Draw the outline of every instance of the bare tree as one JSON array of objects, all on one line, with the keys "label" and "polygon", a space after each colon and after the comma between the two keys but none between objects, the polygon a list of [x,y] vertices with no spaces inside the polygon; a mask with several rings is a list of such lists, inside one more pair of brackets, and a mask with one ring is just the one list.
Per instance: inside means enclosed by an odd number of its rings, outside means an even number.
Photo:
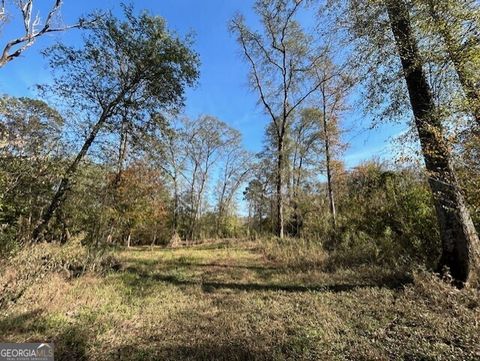
[{"label": "bare tree", "polygon": [[[39,15],[33,16],[34,6],[34,0],[18,0],[17,5],[21,13],[23,22],[24,34],[7,42],[4,47],[0,57],[0,68],[4,66],[9,62],[18,57],[26,50],[34,44],[36,39],[48,33],[65,31],[69,29],[83,27],[92,22],[87,22],[81,18],[78,23],[71,25],[54,26],[54,21],[62,6],[63,0],[55,0],[43,24]],[[6,8],[6,0],[2,0],[0,4],[0,24],[5,21],[7,15]]]},{"label": "bare tree", "polygon": [[184,171],[186,154],[182,149],[183,144],[181,136],[175,131],[168,133],[166,145],[166,157],[168,170],[166,170],[173,184],[173,213],[172,226],[174,234],[178,234],[180,202],[181,176]]},{"label": "bare tree", "polygon": [[345,100],[354,83],[352,76],[346,70],[335,65],[331,60],[327,59],[319,68],[315,69],[315,73],[318,79],[323,81],[319,89],[321,109],[321,125],[323,132],[323,139],[325,158],[325,167],[327,178],[327,188],[332,225],[334,231],[337,226],[337,220],[333,182],[333,168],[332,164],[335,153],[341,152],[344,147],[340,140],[339,122],[339,118],[346,109]]},{"label": "bare tree", "polygon": [[280,238],[284,238],[284,198],[283,194],[285,162],[285,139],[287,131],[293,112],[320,87],[321,83],[313,80],[308,73],[322,61],[323,52],[316,48],[314,39],[306,34],[295,19],[300,7],[306,2],[302,0],[292,0],[288,1],[278,0],[273,1],[259,0],[255,4],[255,10],[261,19],[263,27],[263,33],[252,31],[245,24],[243,17],[239,15],[232,20],[231,29],[236,35],[244,56],[250,66],[250,77],[252,88],[258,91],[261,103],[270,117],[275,129],[277,141],[277,163],[276,180],[277,234]]},{"label": "bare tree", "polygon": [[145,144],[148,149],[145,150],[153,160],[157,167],[161,169],[169,182],[171,183],[172,193],[171,216],[172,214],[171,225],[173,234],[179,234],[180,219],[182,204],[182,200],[181,196],[186,172],[187,154],[185,141],[187,137],[183,127],[185,120],[179,119],[174,119],[170,121],[170,125],[152,135]]},{"label": "bare tree", "polygon": [[189,206],[189,215],[188,236],[191,240],[195,240],[198,235],[198,223],[205,206],[205,197],[214,166],[217,165],[225,151],[227,144],[230,144],[235,132],[225,123],[211,116],[203,116],[193,121],[186,120],[185,125],[185,138],[184,142],[187,155],[187,171],[182,174],[188,184],[189,189],[187,195]]},{"label": "bare tree", "polygon": [[225,218],[232,207],[236,195],[239,189],[247,180],[252,170],[250,159],[251,155],[243,149],[241,142],[241,133],[237,131],[233,131],[232,136],[226,147],[222,161],[222,166],[217,189],[218,190],[217,197],[216,232],[217,236],[221,236],[221,229]]}]

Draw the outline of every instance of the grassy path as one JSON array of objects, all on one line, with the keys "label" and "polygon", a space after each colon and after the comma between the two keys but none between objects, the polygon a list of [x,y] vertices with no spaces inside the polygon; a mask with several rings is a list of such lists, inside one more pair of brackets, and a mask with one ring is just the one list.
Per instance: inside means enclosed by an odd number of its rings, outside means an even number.
[{"label": "grassy path", "polygon": [[57,360],[392,360],[480,360],[480,303],[477,295],[444,290],[440,284],[425,280],[401,287],[391,285],[374,272],[344,271],[327,274],[319,271],[286,269],[267,260],[249,244],[223,243],[178,249],[135,248],[118,252],[124,266],[122,271],[110,273],[104,277],[88,275],[68,281],[60,275],[53,275],[41,284],[27,290],[18,302],[0,315],[0,340],[16,342],[53,340],[56,344]]}]

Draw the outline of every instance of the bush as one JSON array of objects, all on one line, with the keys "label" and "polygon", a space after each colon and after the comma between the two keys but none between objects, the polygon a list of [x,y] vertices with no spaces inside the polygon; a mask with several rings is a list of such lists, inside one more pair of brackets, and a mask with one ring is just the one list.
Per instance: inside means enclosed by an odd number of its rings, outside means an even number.
[{"label": "bush", "polygon": [[382,235],[373,238],[366,233],[361,231],[352,233],[346,232],[340,235],[341,239],[335,249],[331,251],[328,260],[327,268],[331,270],[338,268],[350,268],[365,265],[373,264],[396,269],[403,268],[411,263],[408,255],[404,254],[400,244],[394,238],[391,230],[387,227]]},{"label": "bush", "polygon": [[384,169],[382,165],[371,163],[358,168],[348,179],[348,192],[342,196],[339,202],[340,226],[337,232],[337,241],[333,256],[339,263],[354,265],[372,263],[397,267],[407,265],[412,268],[417,265],[423,265],[429,268],[434,267],[439,256],[440,244],[440,239],[430,190],[424,179],[411,170],[389,171]]},{"label": "bush", "polygon": [[301,269],[318,268],[322,267],[327,257],[327,254],[323,248],[321,243],[314,241],[308,241],[304,239],[287,238],[283,239],[275,238],[264,238],[259,241],[259,246],[260,250],[266,258],[287,268],[296,268]]},{"label": "bush", "polygon": [[25,247],[15,254],[12,258],[3,261],[2,273],[0,275],[0,307],[19,298],[28,287],[41,280],[51,273],[59,273],[63,275],[67,278],[78,277],[86,272],[91,272],[102,273],[119,268],[119,262],[105,249],[95,249],[89,248],[81,244],[79,239],[73,239],[64,245],[45,243],[30,245]]}]

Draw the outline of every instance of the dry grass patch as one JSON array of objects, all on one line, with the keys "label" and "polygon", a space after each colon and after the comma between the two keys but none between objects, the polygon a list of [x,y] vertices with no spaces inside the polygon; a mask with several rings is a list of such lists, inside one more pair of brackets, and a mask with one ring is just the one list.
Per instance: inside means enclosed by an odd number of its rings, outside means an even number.
[{"label": "dry grass patch", "polygon": [[140,248],[120,251],[116,256],[125,264],[122,271],[108,273],[104,276],[90,275],[68,280],[54,276],[39,290],[29,289],[18,301],[2,311],[0,333],[5,341],[30,341],[49,340],[57,343],[57,360],[378,360],[480,360],[480,308],[478,291],[467,290],[459,291],[427,275],[417,275],[414,283],[401,285],[392,281],[390,273],[374,268],[346,269],[327,273],[320,267],[294,267],[293,262],[287,267],[279,261],[266,256],[263,245],[231,241],[224,244],[199,245],[174,249]]}]

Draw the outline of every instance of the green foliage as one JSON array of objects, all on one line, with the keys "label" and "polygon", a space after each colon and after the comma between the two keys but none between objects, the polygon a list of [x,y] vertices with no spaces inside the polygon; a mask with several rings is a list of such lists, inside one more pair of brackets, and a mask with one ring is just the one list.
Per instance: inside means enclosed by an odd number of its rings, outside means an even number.
[{"label": "green foliage", "polygon": [[467,203],[470,207],[472,218],[476,226],[477,230],[480,230],[480,148],[480,135],[467,135],[467,137],[461,145],[461,151],[457,161],[457,166],[459,178],[466,197]]},{"label": "green foliage", "polygon": [[127,239],[129,235],[134,239],[133,244],[149,244],[158,239],[159,243],[165,244],[170,238],[170,232],[167,226],[168,219],[166,205],[169,201],[168,196],[164,188],[163,181],[159,172],[141,163],[131,164],[121,175],[121,177],[116,183],[115,178],[111,179],[109,186],[111,195],[111,202],[106,210],[110,225],[116,238],[121,241]]},{"label": "green foliage", "polygon": [[340,226],[337,241],[336,253],[339,258],[339,262],[349,262],[353,263],[372,262],[396,266],[421,264],[432,268],[438,259],[440,246],[438,230],[430,192],[426,181],[411,170],[405,169],[394,171],[387,170],[379,164],[373,163],[367,163],[356,170],[347,180],[348,191],[339,198]]},{"label": "green foliage", "polygon": [[87,164],[81,167],[69,199],[56,217],[56,221],[51,228],[56,241],[65,237],[61,234],[66,230],[73,235],[83,234],[84,238],[83,242],[90,245],[103,244],[107,242],[118,244],[125,244],[129,234],[132,245],[139,244],[166,244],[170,238],[171,232],[168,226],[169,216],[166,206],[169,201],[160,172],[141,162],[129,164],[121,173],[120,178],[117,172],[99,165]]},{"label": "green foliage", "polygon": [[62,152],[63,143],[61,139],[63,120],[61,116],[44,102],[34,99],[3,96],[0,100],[0,250],[7,253],[16,248],[16,242],[29,239],[32,229],[39,218],[43,207],[47,204],[52,195],[55,184],[58,180],[63,167]]},{"label": "green foliage", "polygon": [[165,19],[145,12],[138,16],[134,14],[132,7],[124,6],[124,20],[117,19],[112,13],[105,14],[100,20],[94,23],[81,48],[76,48],[61,44],[57,44],[45,51],[53,71],[54,85],[46,88],[63,99],[72,109],[81,109],[84,116],[104,114],[112,124],[128,115],[127,119],[139,127],[147,121],[159,121],[158,117],[148,117],[149,113],[180,108],[183,102],[185,88],[194,84],[198,77],[198,56],[190,49],[191,39],[181,39],[167,29]]},{"label": "green foliage", "polygon": [[[330,214],[326,185],[321,183],[309,188],[292,199],[292,205],[286,210],[288,229],[291,235],[296,235],[296,227],[300,223],[299,244],[303,244],[302,239],[315,243],[331,252],[330,266],[336,263],[338,267],[357,266],[363,264],[377,264],[395,268],[407,266],[412,269],[419,265],[433,268],[439,256],[440,242],[431,193],[425,179],[417,172],[408,168],[389,168],[377,162],[371,162],[360,165],[354,170],[336,176],[334,187],[338,213],[337,228],[333,229]],[[256,234],[268,234],[271,229],[272,210],[276,207],[270,207],[272,200],[259,179],[250,182],[245,195],[250,205],[252,214],[249,224],[250,232]],[[296,213],[301,215],[300,222],[296,218]]]},{"label": "green foliage", "polygon": [[[34,227],[33,236],[36,240],[43,237],[46,229],[55,214],[60,221],[64,216],[61,212],[81,163],[85,159],[100,133],[121,134],[122,141],[128,135],[134,137],[138,142],[150,132],[154,132],[165,125],[165,113],[177,111],[183,104],[185,88],[194,84],[198,76],[198,57],[189,47],[190,40],[180,38],[168,30],[163,19],[146,13],[136,16],[131,7],[124,6],[124,20],[116,19],[111,12],[94,23],[89,35],[85,37],[82,48],[77,48],[58,43],[45,52],[54,71],[52,84],[40,88],[62,99],[66,112],[75,111],[75,122],[88,134],[85,138],[79,134],[73,140],[80,140],[82,146],[65,171],[47,209],[43,212],[40,222]],[[123,155],[119,161],[123,167]]]}]

